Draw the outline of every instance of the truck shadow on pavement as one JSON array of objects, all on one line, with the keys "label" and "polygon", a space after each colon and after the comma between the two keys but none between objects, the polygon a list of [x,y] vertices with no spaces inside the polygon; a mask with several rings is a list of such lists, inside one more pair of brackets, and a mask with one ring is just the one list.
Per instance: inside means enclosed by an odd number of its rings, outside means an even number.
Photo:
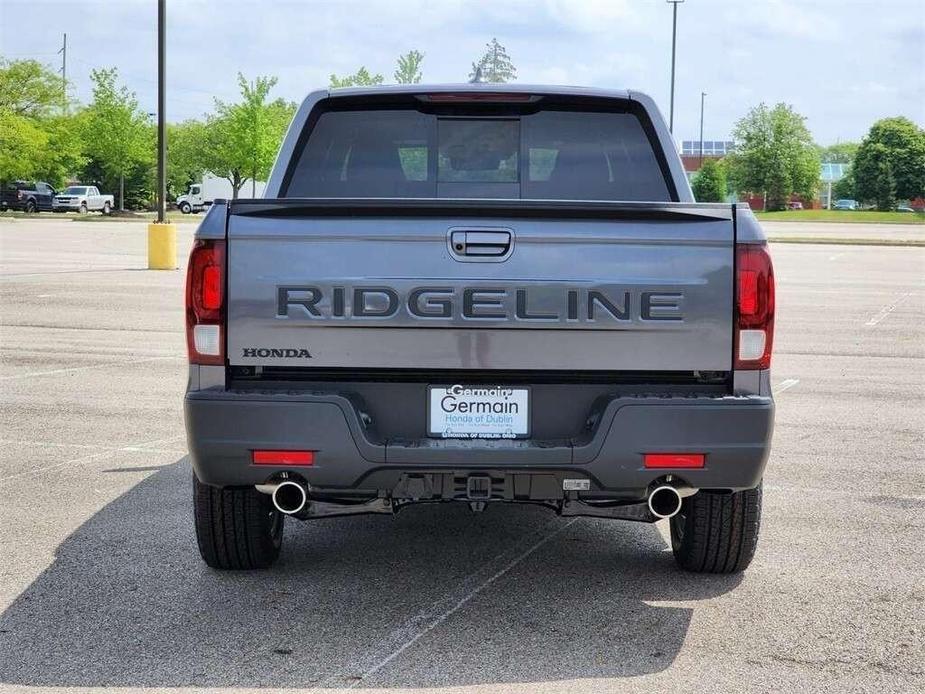
[{"label": "truck shadow on pavement", "polygon": [[200,563],[192,531],[190,467],[185,459],[155,472],[91,517],[59,546],[54,562],[0,616],[0,682],[36,686],[105,687],[343,687],[356,685],[389,687],[462,686],[635,676],[664,670],[675,660],[688,630],[694,606],[652,606],[648,602],[701,600],[723,594],[738,585],[739,577],[690,575],[677,570],[660,534],[654,526],[583,519],[571,523],[539,508],[496,506],[477,516],[461,505],[420,506],[392,517],[358,517],[288,524],[281,562],[267,572],[217,573]]}]

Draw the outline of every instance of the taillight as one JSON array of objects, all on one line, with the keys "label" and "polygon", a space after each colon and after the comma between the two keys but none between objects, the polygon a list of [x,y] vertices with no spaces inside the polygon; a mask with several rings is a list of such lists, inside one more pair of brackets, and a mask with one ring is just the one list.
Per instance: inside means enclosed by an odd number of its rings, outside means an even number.
[{"label": "taillight", "polygon": [[194,244],[188,264],[186,292],[187,341],[190,364],[220,365],[224,363],[224,334],[225,255],[225,240],[197,240]]},{"label": "taillight", "polygon": [[735,343],[735,368],[743,370],[769,369],[770,365],[773,339],[775,300],[775,287],[772,262],[766,245],[744,244],[736,246],[736,320]]}]

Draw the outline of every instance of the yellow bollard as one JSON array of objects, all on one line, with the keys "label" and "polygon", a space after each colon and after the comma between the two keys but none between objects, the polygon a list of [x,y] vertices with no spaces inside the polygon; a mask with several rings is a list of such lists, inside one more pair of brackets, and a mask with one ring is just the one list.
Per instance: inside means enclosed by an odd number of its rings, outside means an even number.
[{"label": "yellow bollard", "polygon": [[159,223],[155,222],[148,225],[148,269],[155,270],[174,270],[178,268],[177,259],[176,225],[172,223]]}]

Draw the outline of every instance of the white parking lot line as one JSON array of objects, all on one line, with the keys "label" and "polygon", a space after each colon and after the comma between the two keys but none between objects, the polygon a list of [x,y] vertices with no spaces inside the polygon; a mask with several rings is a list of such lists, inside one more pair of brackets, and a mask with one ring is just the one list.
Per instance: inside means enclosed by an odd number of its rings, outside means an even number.
[{"label": "white parking lot line", "polygon": [[795,386],[800,382],[799,379],[786,379],[773,388],[772,386],[772,391],[774,394],[778,394],[787,390]]},{"label": "white parking lot line", "polygon": [[[68,466],[78,466],[111,455],[114,450],[106,449],[98,452],[46,466],[21,472],[0,478],[0,484],[27,476],[40,474],[49,471]],[[147,447],[158,444],[175,442],[185,440],[185,435],[167,438],[140,442],[121,447],[118,451],[156,453],[161,451]]]},{"label": "white parking lot line", "polygon": [[886,306],[865,324],[865,325],[870,327],[875,326],[888,316],[891,313],[907,298],[915,292],[905,292],[890,305]]},{"label": "white parking lot line", "polygon": [[56,270],[43,272],[27,273],[0,273],[0,281],[15,281],[28,278],[45,277],[59,275],[79,274],[90,273],[100,273],[123,272],[131,270],[142,270],[142,267],[114,267],[112,268],[87,268],[68,270]]},{"label": "white parking lot line", "polygon": [[[362,673],[361,678],[351,683],[348,688],[355,688],[386,666],[425,636],[443,623],[480,593],[557,535],[580,519],[574,518],[542,536],[525,550],[518,554],[500,569],[461,596],[447,609],[435,615],[424,614],[419,613],[405,623],[404,627],[397,630],[399,634],[407,628],[412,628],[426,620],[424,626],[419,628],[397,647]],[[321,687],[332,685],[335,678],[329,678]],[[454,596],[447,596],[442,603],[452,600]]]},{"label": "white parking lot line", "polygon": [[[112,452],[117,451],[122,451],[131,452],[135,451],[185,454],[186,450],[152,448],[148,447],[155,442],[150,442],[145,446],[107,446],[95,444],[64,443],[36,440],[6,439],[0,439],[0,445],[9,445],[28,446],[42,448],[63,448],[89,450],[99,452],[108,451]],[[165,441],[174,441],[173,437]]]},{"label": "white parking lot line", "polygon": [[74,367],[44,371],[32,372],[2,376],[0,376],[0,381],[11,380],[42,376],[55,375],[93,370],[101,369],[116,366],[120,366],[151,362],[155,361],[174,360],[181,360],[181,357],[173,356],[160,356],[141,359],[116,361],[103,364],[93,365],[81,367]]}]

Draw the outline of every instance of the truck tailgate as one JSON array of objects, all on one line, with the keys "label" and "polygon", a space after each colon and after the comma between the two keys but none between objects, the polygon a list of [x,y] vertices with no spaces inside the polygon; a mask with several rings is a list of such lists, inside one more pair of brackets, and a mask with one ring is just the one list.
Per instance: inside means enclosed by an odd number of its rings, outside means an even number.
[{"label": "truck tailgate", "polygon": [[228,224],[228,303],[227,354],[230,365],[339,368],[690,371],[726,371],[732,368],[734,217],[731,206],[675,203],[556,203],[531,201],[301,200],[241,200],[232,204]]}]

